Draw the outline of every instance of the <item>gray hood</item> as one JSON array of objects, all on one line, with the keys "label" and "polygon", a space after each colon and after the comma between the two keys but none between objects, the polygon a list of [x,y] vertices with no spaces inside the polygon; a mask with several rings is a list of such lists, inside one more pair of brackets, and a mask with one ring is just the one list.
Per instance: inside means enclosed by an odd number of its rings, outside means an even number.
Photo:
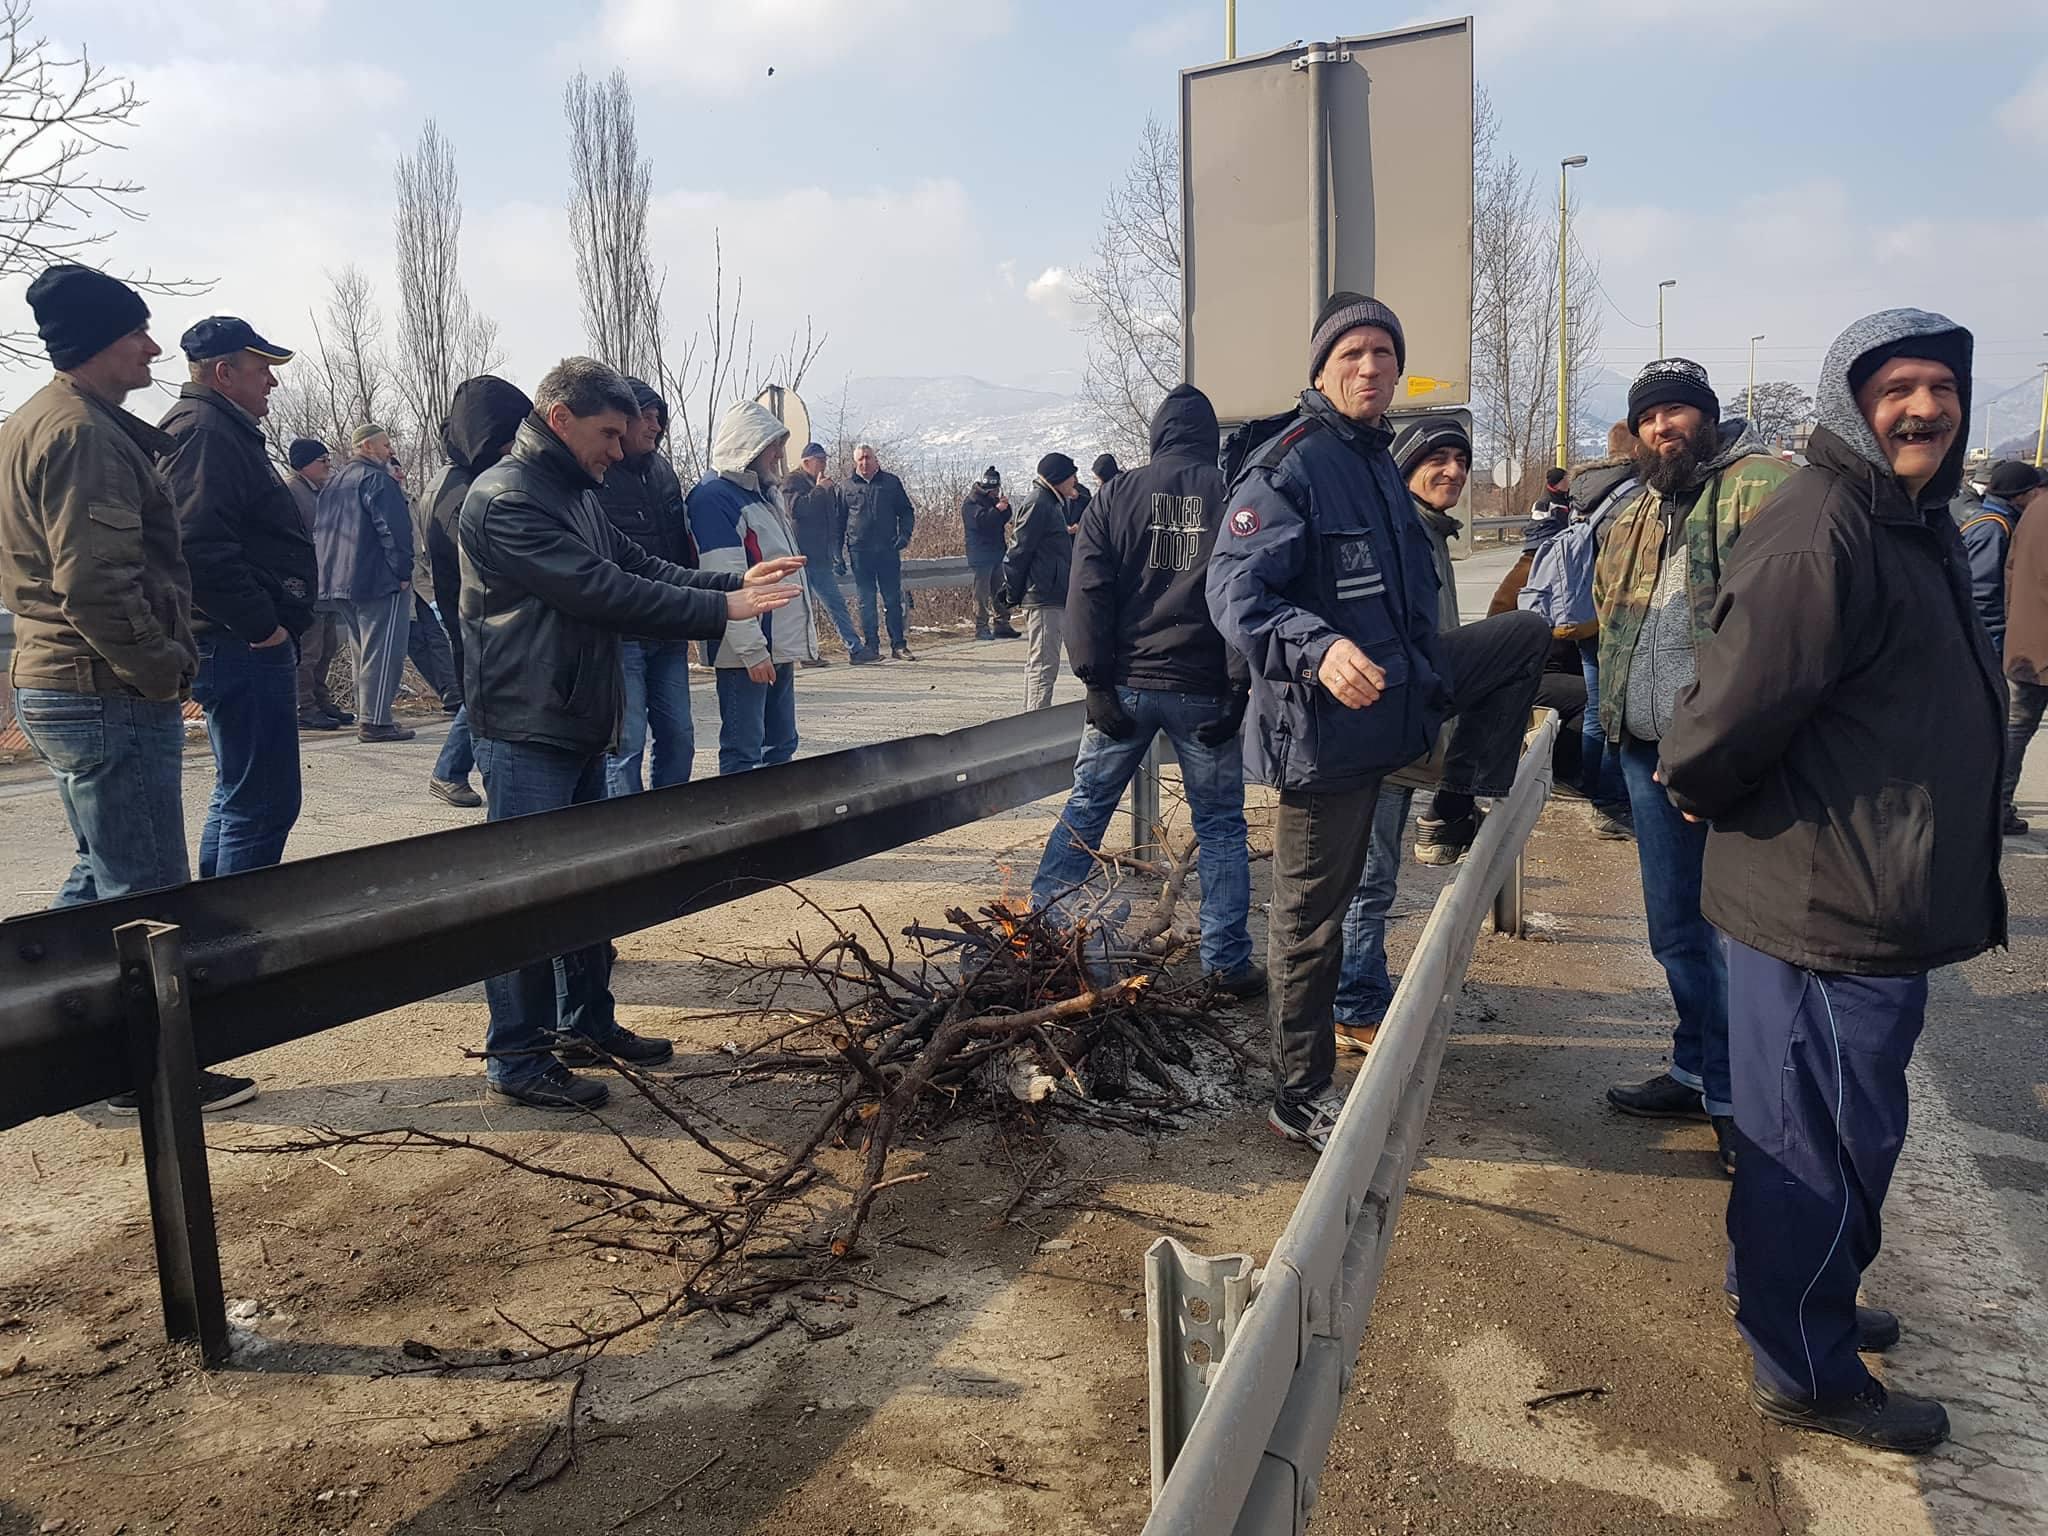
[{"label": "gray hood", "polygon": [[1911,338],[1942,338],[1935,349],[1907,354],[1937,357],[1955,368],[1959,394],[1960,426],[1939,473],[1920,496],[1923,503],[1948,500],[1961,485],[1970,416],[1973,339],[1970,332],[1939,313],[1903,308],[1877,312],[1852,323],[1832,344],[1823,363],[1816,394],[1817,421],[1859,457],[1882,473],[1890,474],[1889,461],[1856,402],[1849,378],[1858,360]]},{"label": "gray hood", "polygon": [[714,470],[747,486],[767,492],[770,487],[754,485],[757,477],[749,472],[755,460],[770,446],[789,437],[789,429],[756,401],[740,401],[729,407],[721,420],[714,442],[711,460]]},{"label": "gray hood", "polygon": [[1701,466],[1700,477],[1702,483],[1741,459],[1753,455],[1770,455],[1771,450],[1745,419],[1734,419],[1720,422],[1720,447],[1713,457]]}]

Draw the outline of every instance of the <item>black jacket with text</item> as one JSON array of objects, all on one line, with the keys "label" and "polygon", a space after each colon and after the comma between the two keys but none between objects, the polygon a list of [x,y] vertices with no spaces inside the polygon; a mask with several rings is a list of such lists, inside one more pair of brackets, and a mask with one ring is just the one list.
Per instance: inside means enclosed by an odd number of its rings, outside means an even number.
[{"label": "black jacket with text", "polygon": [[1076,532],[1067,611],[1067,643],[1075,673],[1093,689],[1116,686],[1217,696],[1249,685],[1245,664],[1229,651],[1211,619],[1206,596],[1207,567],[1227,500],[1227,485],[1218,466],[1219,430],[1213,407],[1200,389],[1184,384],[1167,395],[1152,418],[1150,463],[1120,474],[1086,507]]}]

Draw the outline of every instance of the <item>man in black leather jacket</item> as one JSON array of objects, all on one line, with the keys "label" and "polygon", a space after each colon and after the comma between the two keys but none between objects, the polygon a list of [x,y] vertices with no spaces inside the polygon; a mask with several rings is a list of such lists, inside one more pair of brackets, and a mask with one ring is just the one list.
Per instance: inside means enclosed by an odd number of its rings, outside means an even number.
[{"label": "man in black leather jacket", "polygon": [[[614,744],[623,700],[620,649],[624,634],[679,641],[718,638],[728,620],[778,610],[799,593],[780,579],[803,563],[800,557],[762,563],[741,576],[689,570],[651,555],[616,530],[598,503],[604,473],[621,459],[624,434],[640,409],[623,376],[595,359],[573,357],[552,368],[536,389],[534,412],[519,426],[509,456],[476,477],[459,517],[465,698],[492,822],[605,798],[607,749]],[[615,1022],[607,947],[599,944],[486,981],[490,1089],[501,1100],[550,1109],[594,1108],[609,1097],[603,1083],[570,1074],[564,1063],[663,1061],[672,1054],[670,1041],[638,1037]]]}]

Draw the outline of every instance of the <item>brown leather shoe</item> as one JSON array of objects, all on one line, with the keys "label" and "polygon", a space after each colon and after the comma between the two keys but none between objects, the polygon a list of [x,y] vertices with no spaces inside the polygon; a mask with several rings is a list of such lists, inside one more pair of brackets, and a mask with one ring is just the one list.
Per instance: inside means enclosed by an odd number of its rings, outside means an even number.
[{"label": "brown leather shoe", "polygon": [[1379,1024],[1356,1025],[1339,1022],[1334,1025],[1336,1042],[1340,1049],[1347,1049],[1361,1053],[1368,1052],[1375,1042]]}]

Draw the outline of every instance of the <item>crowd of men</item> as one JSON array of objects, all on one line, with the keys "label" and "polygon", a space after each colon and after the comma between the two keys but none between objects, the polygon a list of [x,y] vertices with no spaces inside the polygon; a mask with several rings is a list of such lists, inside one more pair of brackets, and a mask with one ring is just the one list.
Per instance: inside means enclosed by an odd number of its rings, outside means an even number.
[{"label": "crowd of men", "polygon": [[[1027,708],[1048,707],[1063,655],[1087,689],[1073,789],[1035,875],[1034,903],[1072,915],[1115,805],[1158,735],[1174,743],[1199,842],[1201,964],[1224,994],[1267,1000],[1275,1082],[1270,1129],[1320,1153],[1342,1109],[1337,1050],[1370,1050],[1393,990],[1383,942],[1417,788],[1416,859],[1452,865],[1478,838],[1485,799],[1510,789],[1532,703],[1551,698],[1569,715],[1596,832],[1635,838],[1651,940],[1678,1016],[1668,1070],[1607,1095],[1625,1113],[1710,1119],[1731,1184],[1727,1302],[1753,1354],[1759,1412],[1895,1450],[1926,1450],[1947,1434],[1940,1404],[1882,1388],[1858,1358],[1898,1338],[1897,1318],[1856,1304],[1906,1122],[1906,1066],[1925,1017],[1928,972],[2006,942],[1999,833],[2012,830],[2019,759],[2048,699],[2048,514],[2023,515],[2048,489],[2024,466],[1995,466],[1972,497],[1962,489],[1972,338],[1944,317],[1897,309],[1859,320],[1830,350],[1806,465],[1794,469],[1721,412],[1707,372],[1679,357],[1643,369],[1602,461],[1551,477],[1517,566],[1485,619],[1462,623],[1448,559],[1473,448],[1456,418],[1388,422],[1407,339],[1388,305],[1347,291],[1317,316],[1299,408],[1222,443],[1213,406],[1191,385],[1165,396],[1143,467],[1098,459],[1092,497],[1064,452],[1043,457],[1018,515],[991,466],[961,506],[981,637],[1024,639]],[[280,477],[259,426],[286,352],[232,316],[202,320],[181,338],[191,379],[158,429],[122,409],[158,354],[142,298],[111,276],[63,264],[28,290],[55,377],[0,428],[0,597],[18,618],[12,675],[21,727],[56,779],[78,852],[57,904],[112,898],[189,879],[180,797],[183,698],[204,707],[217,773],[199,850],[202,879],[278,862],[300,805],[297,730],[354,727],[366,743],[409,738],[391,712],[405,658],[419,660],[453,716],[431,789],[500,820],[684,781],[693,758],[689,645],[715,670],[723,774],[786,763],[798,748],[794,669],[818,663],[818,606],[861,665],[910,656],[899,572],[916,516],[902,485],[864,444],[844,485],[763,406],[740,401],[719,420],[707,476],[685,491],[659,449],[670,413],[657,391],[590,358],[566,358],[526,394],[491,375],[461,385],[440,433],[445,465],[413,509],[386,430],[361,423],[338,470],[324,443],[295,441]],[[487,1082],[501,1101],[563,1111],[603,1104],[605,1082],[574,1067],[665,1061],[673,1046],[618,1024],[602,945],[488,981]],[[1245,783],[1277,790],[1266,964],[1252,955]],[[345,634],[355,666],[354,712],[326,692],[327,667]],[[205,1074],[209,1108],[248,1099],[250,1080]],[[856,581],[858,626],[834,579],[843,561]]]}]

